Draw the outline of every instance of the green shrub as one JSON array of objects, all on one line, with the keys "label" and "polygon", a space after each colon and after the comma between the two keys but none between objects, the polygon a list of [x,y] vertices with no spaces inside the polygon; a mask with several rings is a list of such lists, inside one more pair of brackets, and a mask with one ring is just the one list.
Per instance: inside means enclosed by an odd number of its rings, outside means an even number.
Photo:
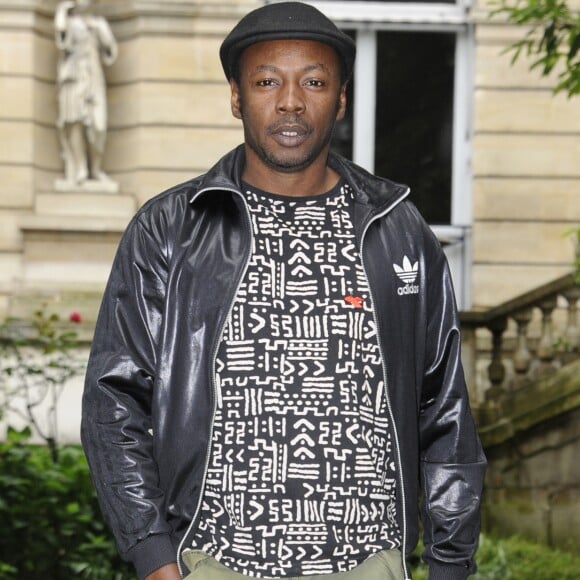
[{"label": "green shrub", "polygon": [[575,580],[579,579],[580,563],[580,556],[572,553],[554,549],[519,537],[493,540],[483,537],[479,551],[480,573],[474,579],[479,580],[528,580],[532,578],[536,580]]},{"label": "green shrub", "polygon": [[30,428],[19,432],[9,428],[6,442],[0,442],[0,560],[0,579],[35,580],[40,577],[61,580],[78,577],[94,580],[115,580],[134,579],[134,572],[118,556],[110,535],[102,520],[82,450],[76,446],[61,447],[56,463],[48,447],[29,445]]},{"label": "green shrub", "polygon": [[[480,544],[477,554],[478,572],[472,576],[473,580],[575,580],[579,578],[580,562],[580,556],[548,547],[519,537],[514,537],[501,539],[482,534],[480,538]],[[427,567],[422,563],[417,563],[413,570],[413,580],[427,580]]]}]

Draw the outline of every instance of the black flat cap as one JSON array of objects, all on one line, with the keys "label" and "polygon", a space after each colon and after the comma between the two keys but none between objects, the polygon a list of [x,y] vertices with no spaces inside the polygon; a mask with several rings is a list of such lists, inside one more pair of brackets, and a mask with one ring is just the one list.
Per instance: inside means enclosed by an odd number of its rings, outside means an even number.
[{"label": "black flat cap", "polygon": [[354,41],[337,27],[333,22],[313,6],[300,2],[279,2],[265,5],[246,14],[231,31],[222,43],[220,50],[220,57],[225,74],[229,81],[234,75],[235,69],[243,50],[252,44],[268,40],[301,39],[318,41],[332,46],[339,54],[342,64],[342,78],[345,80],[351,77],[356,51]]}]

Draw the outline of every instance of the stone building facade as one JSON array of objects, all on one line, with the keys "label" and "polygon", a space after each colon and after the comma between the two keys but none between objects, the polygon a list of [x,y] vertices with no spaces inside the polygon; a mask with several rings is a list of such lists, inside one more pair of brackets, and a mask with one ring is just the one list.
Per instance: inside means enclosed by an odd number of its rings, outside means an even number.
[{"label": "stone building facade", "polygon": [[[191,0],[99,0],[93,9],[108,19],[119,44],[119,59],[108,70],[109,132],[104,165],[107,172],[120,184],[119,194],[56,192],[53,184],[63,168],[56,127],[56,51],[53,22],[56,0],[0,0],[0,174],[3,186],[0,190],[0,311],[14,311],[21,295],[59,294],[64,302],[77,302],[101,292],[119,236],[130,217],[142,203],[165,188],[205,171],[220,156],[242,140],[240,125],[229,113],[229,90],[218,60],[218,47],[225,34],[244,13],[260,4],[254,0],[203,1]],[[542,78],[528,71],[526,60],[510,65],[510,56],[501,53],[505,46],[521,36],[522,30],[491,18],[485,5],[338,1],[324,0],[316,3],[357,38],[360,66],[355,72],[351,156],[371,170],[376,119],[367,111],[390,106],[373,87],[386,81],[370,68],[381,63],[384,40],[418,33],[448,35],[455,44],[451,51],[453,83],[450,94],[453,104],[450,144],[451,170],[450,191],[442,192],[451,206],[448,219],[439,228],[440,237],[448,243],[463,307],[489,307],[569,271],[574,249],[565,232],[580,223],[580,100],[552,95],[553,78]],[[418,92],[425,83],[417,77]]]}]

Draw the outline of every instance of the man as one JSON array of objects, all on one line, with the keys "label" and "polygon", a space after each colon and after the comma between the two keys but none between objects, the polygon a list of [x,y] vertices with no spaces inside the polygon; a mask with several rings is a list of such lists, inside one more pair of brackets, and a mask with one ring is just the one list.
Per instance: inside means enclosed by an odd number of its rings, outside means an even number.
[{"label": "man", "polygon": [[425,554],[432,580],[466,578],[472,570],[479,528],[479,503],[485,461],[469,409],[459,356],[460,342],[449,273],[442,249],[407,198],[408,188],[374,176],[328,151],[333,127],[344,114],[355,49],[352,40],[314,8],[294,2],[264,6],[244,17],[226,38],[219,53],[231,88],[231,112],[242,121],[245,141],[206,174],[161,194],[143,206],[126,231],[117,255],[97,325],[84,396],[83,440],[104,512],[124,556],[135,563],[141,579],[233,580],[248,577],[344,580],[382,580],[411,578],[406,558],[417,543],[419,479],[422,483]]}]

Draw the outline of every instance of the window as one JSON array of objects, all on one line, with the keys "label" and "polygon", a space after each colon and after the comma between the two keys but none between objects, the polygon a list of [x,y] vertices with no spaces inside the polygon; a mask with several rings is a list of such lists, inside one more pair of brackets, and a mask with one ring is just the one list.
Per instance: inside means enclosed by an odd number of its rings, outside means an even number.
[{"label": "window", "polygon": [[338,2],[330,1],[312,2],[354,37],[357,44],[357,58],[353,80],[348,95],[350,104],[347,117],[337,128],[333,146],[340,152],[374,173],[405,183],[411,187],[411,197],[442,242],[450,263],[460,307],[470,306],[471,176],[470,172],[472,79],[471,75],[473,32],[467,18],[467,6],[450,2],[370,2],[364,1]]},{"label": "window", "polygon": [[375,173],[408,184],[413,192],[413,200],[430,224],[451,224],[451,177],[454,56],[455,35],[451,33],[382,31],[377,33],[377,67],[375,132]]}]

